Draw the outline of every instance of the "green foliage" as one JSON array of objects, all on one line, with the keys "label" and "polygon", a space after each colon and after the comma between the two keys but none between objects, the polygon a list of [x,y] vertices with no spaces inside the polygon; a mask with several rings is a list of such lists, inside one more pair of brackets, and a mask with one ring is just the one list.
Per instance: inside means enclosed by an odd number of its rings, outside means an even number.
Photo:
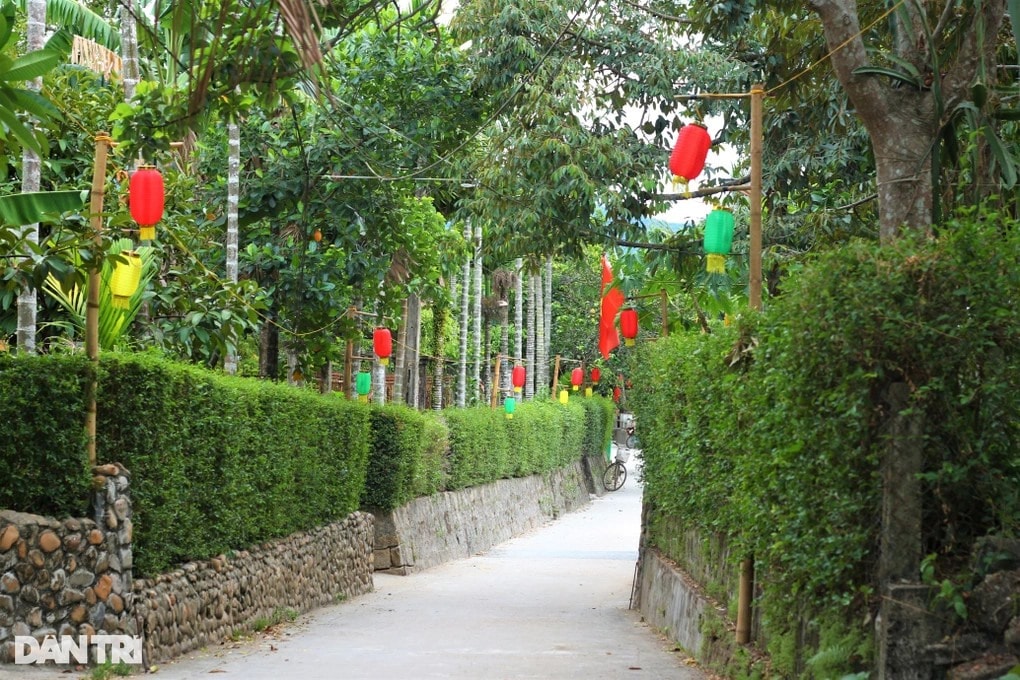
[{"label": "green foliage", "polygon": [[339,519],[358,508],[367,468],[370,416],[366,406],[274,384],[224,377],[146,357],[104,354],[100,385],[99,454],[102,459],[116,459],[132,471],[134,482],[132,493],[135,516],[135,565],[143,574],[153,574],[182,561],[209,556]]},{"label": "green foliage", "polygon": [[0,467],[4,470],[5,482],[0,487],[0,507],[59,517],[84,515],[88,505],[91,478],[86,447],[87,439],[85,428],[86,390],[92,371],[89,362],[82,356],[14,356],[0,353],[0,417],[3,435],[0,439]]},{"label": "green foliage", "polygon": [[393,509],[419,496],[430,495],[443,488],[443,469],[447,438],[444,425],[430,413],[422,413],[401,405],[389,405],[372,409],[370,455],[365,487],[361,496],[361,507]]},{"label": "green foliage", "polygon": [[[885,248],[863,242],[816,258],[764,315],[733,328],[715,328],[711,335],[680,335],[646,346],[628,398],[641,423],[647,497],[660,515],[672,517],[683,527],[727,535],[739,554],[753,553],[769,572],[763,608],[779,622],[793,597],[813,608],[862,607],[873,583],[880,522],[879,458],[885,446],[881,428],[887,407],[880,397],[892,383],[906,383],[911,389],[911,405],[924,421],[924,545],[950,567],[964,563],[976,538],[1015,526],[1020,516],[1020,424],[1020,406],[1013,397],[1020,385],[1020,311],[1013,302],[1020,288],[1020,237],[1017,223],[994,214],[966,214],[954,219],[939,240],[907,239]],[[955,585],[943,594],[955,608]]]}]

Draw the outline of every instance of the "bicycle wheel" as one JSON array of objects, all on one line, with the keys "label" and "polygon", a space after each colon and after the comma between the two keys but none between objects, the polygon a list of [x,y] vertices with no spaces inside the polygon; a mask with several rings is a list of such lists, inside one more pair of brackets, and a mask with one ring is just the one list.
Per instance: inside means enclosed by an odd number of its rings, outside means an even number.
[{"label": "bicycle wheel", "polygon": [[616,461],[608,466],[605,471],[603,477],[604,488],[608,491],[616,491],[622,487],[626,479],[627,473],[626,468],[623,463]]}]

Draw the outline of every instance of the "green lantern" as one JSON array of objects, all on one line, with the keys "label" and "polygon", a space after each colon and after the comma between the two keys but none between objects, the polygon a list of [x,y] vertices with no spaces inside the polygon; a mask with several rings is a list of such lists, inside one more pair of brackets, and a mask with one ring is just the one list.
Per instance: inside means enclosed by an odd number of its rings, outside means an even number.
[{"label": "green lantern", "polygon": [[507,397],[504,401],[504,408],[507,419],[512,419],[514,415],[516,408],[516,399],[513,397]]},{"label": "green lantern", "polygon": [[729,254],[731,248],[734,230],[734,218],[732,213],[726,210],[716,209],[709,213],[706,219],[704,235],[704,249],[707,255],[707,271],[717,273],[725,273],[725,255]]},{"label": "green lantern", "polygon": [[369,393],[371,388],[371,374],[367,372],[359,372],[356,377],[356,381],[355,385],[359,400],[362,402],[367,402]]}]

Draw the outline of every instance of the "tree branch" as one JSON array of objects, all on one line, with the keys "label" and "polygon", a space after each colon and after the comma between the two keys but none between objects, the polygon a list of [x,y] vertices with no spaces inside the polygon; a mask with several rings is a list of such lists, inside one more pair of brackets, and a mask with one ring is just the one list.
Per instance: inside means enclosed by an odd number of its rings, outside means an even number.
[{"label": "tree branch", "polygon": [[749,190],[750,177],[746,176],[741,178],[727,181],[720,185],[702,188],[694,191],[677,193],[672,193],[654,194],[649,197],[655,200],[672,201],[706,197],[716,194],[732,191],[745,191]]}]

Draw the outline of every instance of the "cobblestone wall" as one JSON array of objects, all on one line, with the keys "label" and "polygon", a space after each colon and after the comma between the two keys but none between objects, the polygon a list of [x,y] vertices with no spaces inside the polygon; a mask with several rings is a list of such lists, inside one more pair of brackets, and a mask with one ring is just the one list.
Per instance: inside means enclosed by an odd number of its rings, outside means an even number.
[{"label": "cobblestone wall", "polygon": [[95,467],[95,519],[71,518],[62,520],[5,510],[0,512],[0,664],[15,660],[15,637],[31,636],[41,643],[48,636],[115,635],[141,635],[146,664],[158,663],[246,630],[259,618],[270,619],[281,610],[304,611],[372,590],[373,517],[357,512],[338,522],[213,559],[188,563],[176,570],[151,579],[132,579],[130,473],[118,464]]},{"label": "cobblestone wall", "polygon": [[144,631],[144,652],[147,663],[157,663],[229,637],[233,633],[248,630],[257,618],[270,620],[276,612],[289,609],[301,612],[371,591],[373,517],[364,513],[355,513],[342,521],[207,561],[192,562],[154,579],[139,579],[134,583],[135,611]]},{"label": "cobblestone wall", "polygon": [[0,662],[14,661],[14,639],[18,636],[31,636],[39,640],[55,635],[70,636],[101,634],[137,634],[135,622],[130,613],[132,602],[131,504],[128,492],[130,475],[123,467],[113,464],[95,467],[96,519],[56,519],[6,510],[0,512]]}]

